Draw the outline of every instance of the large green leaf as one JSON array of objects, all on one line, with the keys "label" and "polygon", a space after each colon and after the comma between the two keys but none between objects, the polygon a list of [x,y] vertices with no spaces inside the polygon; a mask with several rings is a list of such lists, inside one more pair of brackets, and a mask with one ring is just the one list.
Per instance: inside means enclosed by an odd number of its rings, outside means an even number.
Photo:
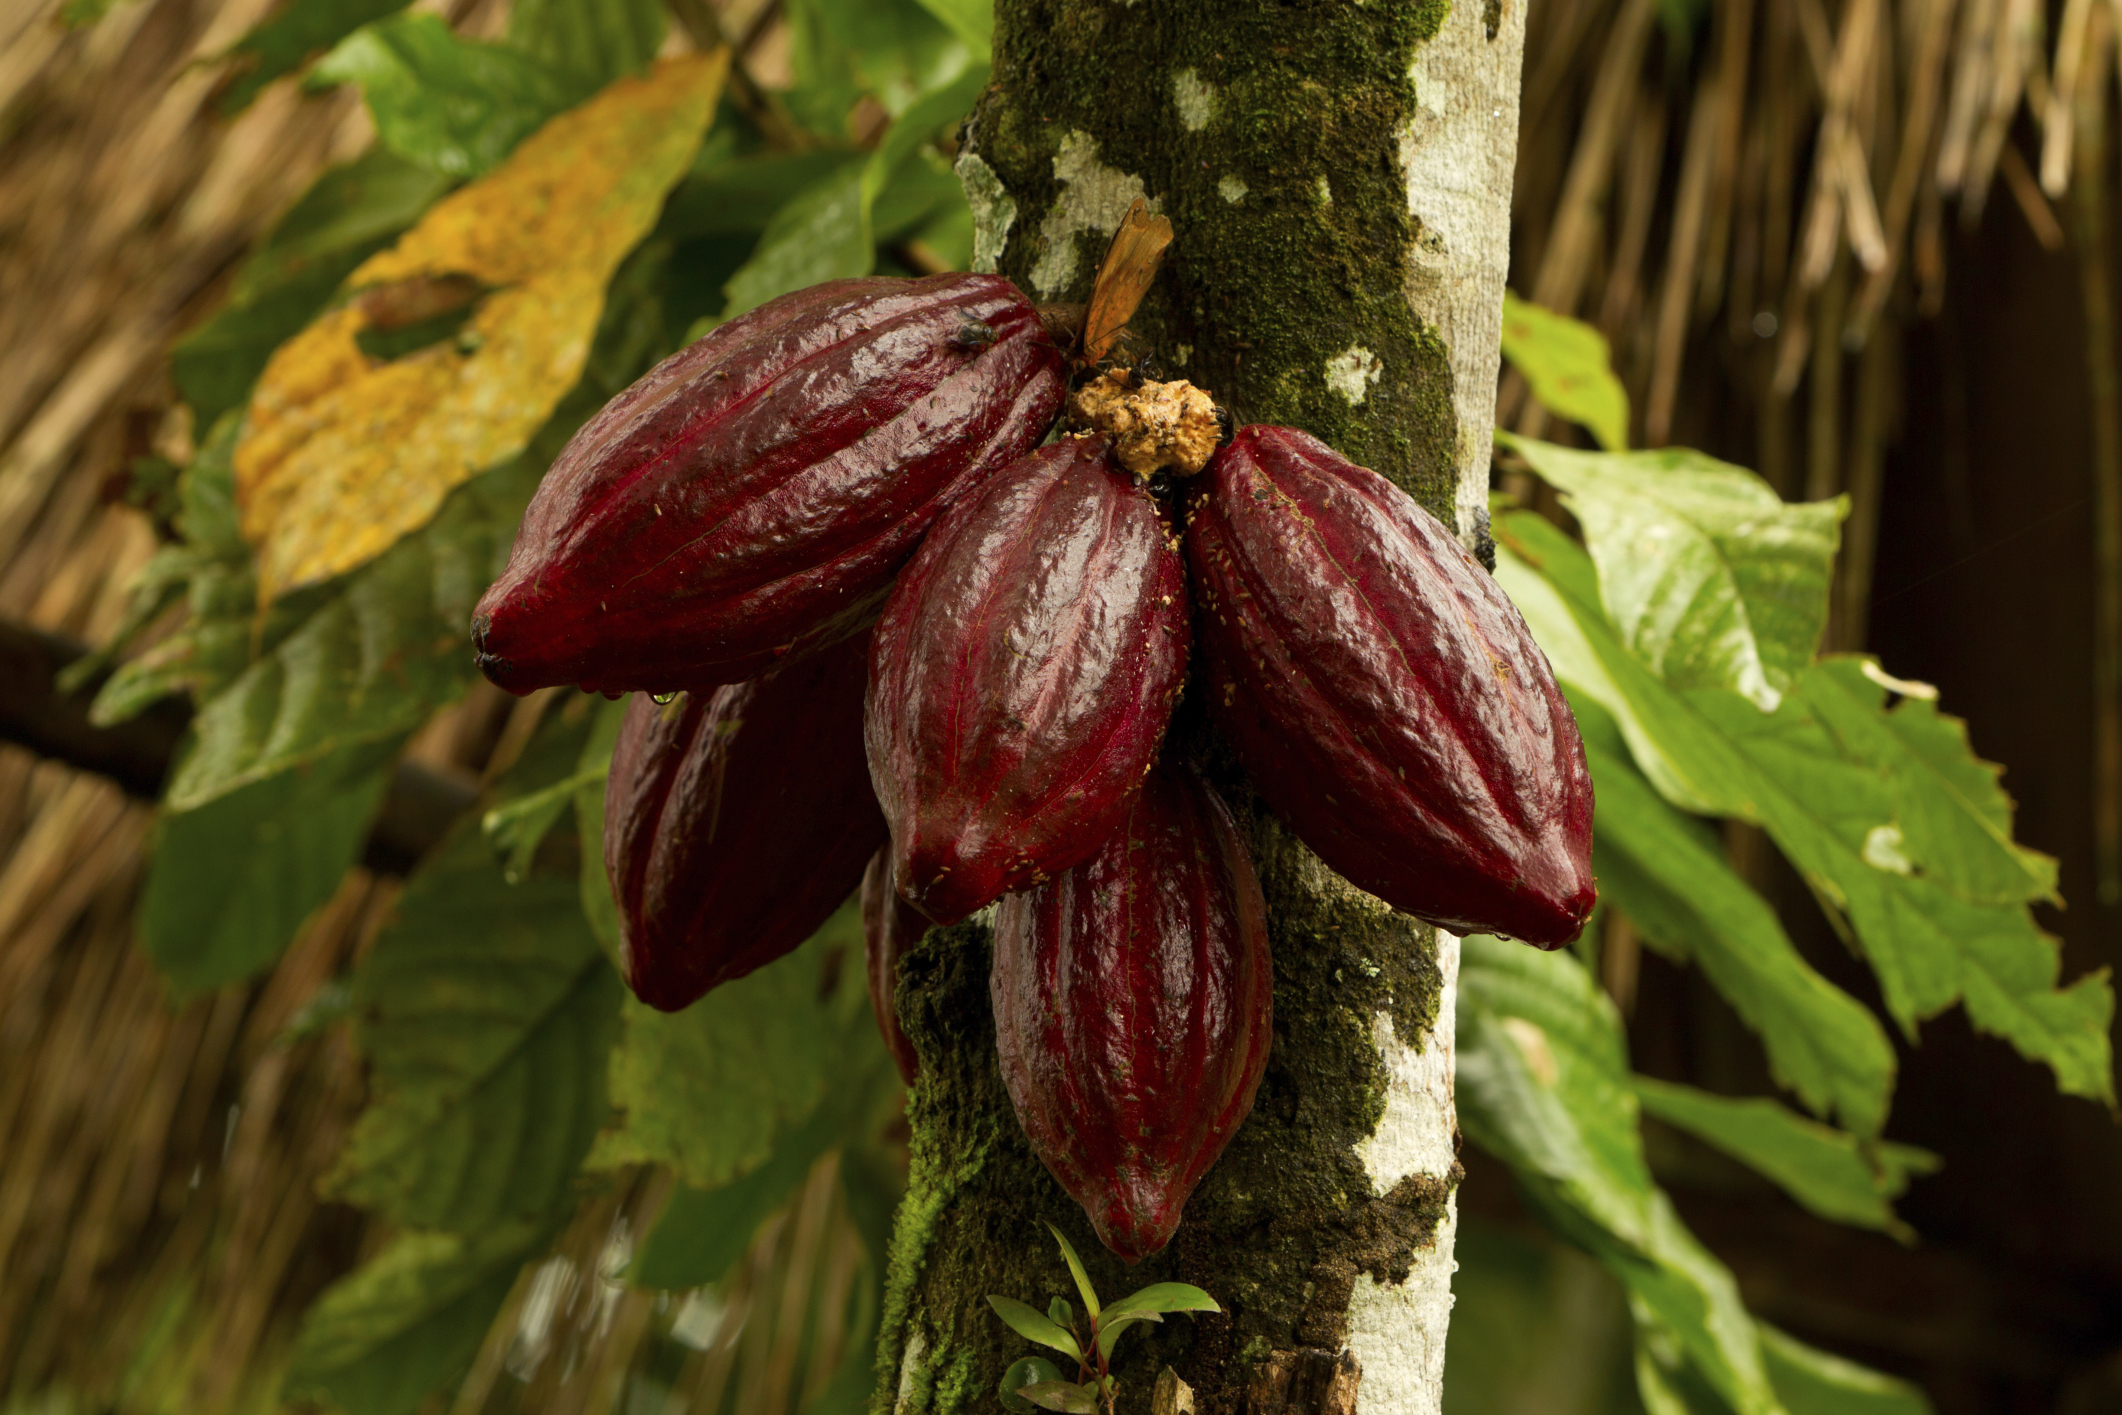
[{"label": "large green leaf", "polygon": [[247,977],[276,960],[305,920],[333,894],[349,863],[357,856],[386,784],[397,737],[323,752],[306,763],[305,769],[255,780],[186,811],[165,811],[158,817],[151,841],[151,866],[138,917],[139,943],[181,997]]},{"label": "large green leaf", "polygon": [[625,717],[627,700],[623,698],[600,704],[577,767],[573,800],[581,845],[579,891],[581,910],[601,948],[614,965],[623,967],[623,945],[619,915],[606,872],[603,839],[606,785],[617,739]]},{"label": "large green leaf", "polygon": [[1833,561],[1847,500],[1786,504],[1754,473],[1684,448],[1624,453],[1591,453],[1499,433],[1500,441],[1564,494],[1564,503],[1582,524],[1607,611],[1629,649],[1673,688],[1733,688],[1769,711],[1813,658],[1825,624]]},{"label": "large green leaf", "polygon": [[660,0],[513,0],[507,36],[510,45],[560,76],[578,96],[584,96],[623,76],[647,69],[666,36],[666,17]]},{"label": "large green leaf", "polygon": [[819,148],[793,153],[768,152],[737,157],[697,171],[671,191],[657,232],[680,239],[710,235],[756,234],[764,232],[776,212],[801,193],[828,180],[843,169],[862,166],[870,160],[864,153],[838,148]]},{"label": "large green leaf", "polygon": [[850,164],[836,168],[779,209],[767,225],[751,258],[728,280],[725,319],[740,315],[782,294],[828,280],[868,274],[874,265],[874,246],[868,206],[864,199],[863,167]]},{"label": "large green leaf", "polygon": [[410,1227],[475,1233],[504,1220],[545,1216],[564,1205],[591,1140],[608,1116],[605,1071],[616,1032],[621,988],[577,908],[572,877],[534,874],[512,885],[471,821],[466,821],[416,874],[353,981],[362,1047],[371,1069],[372,1095],[325,1185],[330,1193]]},{"label": "large green leaf", "polygon": [[1603,1261],[1627,1289],[1639,1323],[1677,1347],[1690,1367],[1739,1415],[1781,1415],[1783,1408],[1769,1382],[1754,1329],[1730,1274],[1686,1230],[1651,1176],[1642,1154],[1619,1017],[1575,958],[1475,934],[1463,942],[1458,1011],[1459,1041],[1457,1091],[1460,1121],[1468,1137],[1511,1165],[1529,1201],[1557,1230]]},{"label": "large green leaf", "polygon": [[284,1387],[285,1397],[313,1402],[352,1415],[415,1415],[428,1397],[465,1373],[522,1265],[544,1241],[549,1230],[540,1225],[518,1223],[469,1237],[449,1233],[403,1232],[366,1264],[328,1289],[307,1313]]},{"label": "large green leaf", "polygon": [[[879,235],[900,236],[931,218],[945,202],[964,200],[946,166],[924,161],[921,146],[964,117],[987,82],[988,68],[983,62],[957,66],[936,89],[919,94],[899,115],[866,159],[805,157],[820,170],[813,181],[779,207],[764,228],[752,255],[729,280],[725,318],[735,317],[781,294],[827,280],[867,274],[874,268]],[[755,209],[771,189],[764,184],[800,170],[793,159],[757,159],[732,165],[679,198],[695,230],[734,222],[736,209]],[[717,217],[702,209],[709,202],[721,202],[725,213]]]},{"label": "large green leaf", "polygon": [[225,411],[242,407],[273,349],[306,326],[359,263],[408,227],[451,186],[451,180],[378,146],[354,161],[326,171],[280,220],[238,273],[227,306],[172,347],[172,376],[200,426],[211,426]]},{"label": "large green leaf", "polygon": [[898,1091],[881,1045],[855,1075],[842,1075],[809,1118],[780,1136],[768,1158],[756,1168],[716,1190],[680,1186],[650,1234],[627,1277],[637,1285],[667,1289],[692,1288],[721,1280],[748,1246],[761,1223],[793,1197],[821,1156],[837,1146],[849,1151],[873,1142]]},{"label": "large green leaf", "polygon": [[1660,798],[1631,762],[1617,725],[1604,708],[1580,692],[1571,697],[1594,782],[1597,809],[1594,864],[1602,898],[1620,909],[1655,949],[1678,963],[1693,960],[1763,1042],[1775,1078],[1818,1115],[1835,1115],[1862,1135],[1875,1135],[1885,1122],[1897,1067],[1891,1044],[1874,1014],[1820,975],[1795,949],[1770,906],[1733,871],[1709,831]]},{"label": "large green leaf", "polygon": [[1597,576],[1584,552],[1541,518],[1513,512],[1497,520],[1498,578],[1523,612],[1560,677],[1612,713],[1645,775],[1668,800],[1685,809],[1757,822],[1849,929],[1880,981],[1889,1011],[1904,1029],[1960,1000],[1974,1023],[2052,1068],[2063,1091],[2103,1100],[2114,1097],[2109,1028],[2114,1002],[2104,969],[2059,990],[2057,943],[2035,926],[2026,902],[2053,892],[2052,866],[2009,842],[1993,771],[1967,753],[1963,728],[1918,698],[1887,709],[1883,676],[1869,660],[1837,657],[1809,668],[1771,715],[1729,689],[1675,691],[1625,648],[1599,603]]},{"label": "large green leaf", "polygon": [[1930,1415],[1931,1404],[1914,1386],[1803,1343],[1762,1322],[1756,1325],[1772,1381],[1792,1415]]},{"label": "large green leaf", "polygon": [[[683,1182],[700,1189],[715,1189],[767,1162],[780,1138],[814,1114],[830,1089],[846,1085],[865,1068],[850,1062],[872,1049],[880,1051],[862,977],[862,942],[858,913],[850,904],[794,953],[743,978],[717,988],[682,1012],[666,1015],[630,999],[624,1010],[624,1034],[611,1063],[611,1093],[625,1120],[599,1138],[589,1161],[593,1167],[665,1162]],[[833,990],[821,996],[821,978],[834,978]]]},{"label": "large green leaf", "polygon": [[1666,1123],[1686,1131],[1770,1178],[1807,1209],[1830,1220],[1883,1231],[1908,1240],[1914,1235],[1893,1213],[1890,1201],[1904,1191],[1911,1175],[1935,1171],[1940,1161],[1927,1151],[1888,1142],[1863,1142],[1850,1133],[1810,1121],[1765,1098],[1733,1099],[1638,1075],[1632,1083],[1643,1109]]},{"label": "large green leaf", "polygon": [[513,47],[461,39],[437,15],[417,14],[394,17],[365,27],[340,42],[312,71],[313,82],[358,83],[374,118],[380,143],[401,157],[424,168],[455,178],[477,176],[498,164],[522,138],[583,95],[568,78]]},{"label": "large green leaf", "polygon": [[223,96],[223,113],[233,113],[248,105],[269,82],[300,67],[312,55],[319,54],[364,25],[405,8],[407,0],[293,0],[272,17],[253,28],[227,52],[250,63]]},{"label": "large green leaf", "polygon": [[[988,58],[983,47],[968,42],[916,0],[792,0],[785,8],[789,20],[797,85],[787,98],[792,111],[812,130],[831,139],[846,140],[848,118],[858,96],[869,93],[894,117],[903,113],[922,96],[951,83],[968,65]],[[972,3],[968,0],[939,0],[940,4]]]},{"label": "large green leaf", "polygon": [[1535,398],[1552,414],[1587,428],[1602,447],[1614,452],[1626,448],[1628,439],[1629,399],[1623,386],[1612,370],[1607,339],[1591,326],[1504,291],[1501,343],[1502,354],[1524,378]]}]

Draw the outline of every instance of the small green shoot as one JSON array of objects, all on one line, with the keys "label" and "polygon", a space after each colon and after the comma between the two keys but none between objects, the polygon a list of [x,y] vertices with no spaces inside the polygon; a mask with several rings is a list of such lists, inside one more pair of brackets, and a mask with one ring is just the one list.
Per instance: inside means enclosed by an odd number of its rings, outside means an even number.
[{"label": "small green shoot", "polygon": [[1045,1410],[1074,1415],[1113,1415],[1118,1386],[1109,1369],[1116,1340],[1129,1326],[1159,1321],[1169,1312],[1221,1312],[1219,1305],[1202,1289],[1179,1283],[1156,1283],[1102,1308],[1078,1254],[1057,1228],[1049,1224],[1084,1304],[1086,1321],[1079,1327],[1073,1306],[1064,1297],[1054,1296],[1045,1315],[1023,1301],[992,1294],[987,1299],[999,1317],[1018,1334],[1077,1362],[1076,1381],[1063,1380],[1059,1367],[1042,1357],[1024,1357],[1011,1365],[999,1385],[1003,1407],[1016,1415]]}]

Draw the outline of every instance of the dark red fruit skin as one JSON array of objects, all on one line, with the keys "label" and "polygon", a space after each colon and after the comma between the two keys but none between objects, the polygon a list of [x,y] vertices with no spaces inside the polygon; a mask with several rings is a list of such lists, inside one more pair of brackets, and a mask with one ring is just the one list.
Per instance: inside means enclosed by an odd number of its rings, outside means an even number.
[{"label": "dark red fruit skin", "polygon": [[939,923],[953,921],[1089,857],[1132,798],[1158,752],[1184,679],[1191,631],[1183,565],[1174,535],[1153,498],[1112,463],[1106,437],[1066,438],[1010,464],[945,516],[899,578],[874,636],[865,731],[873,784],[892,828],[895,873],[901,893]]},{"label": "dark red fruit skin", "polygon": [[1130,1263],[1165,1246],[1179,1223],[1185,1201],[1251,1110],[1272,1041],[1272,974],[1264,902],[1248,856],[1225,804],[1191,770],[1162,763],[1096,855],[1033,891],[1007,896],[997,909],[991,989],[1000,1066],[1021,1124],[1041,1160],[1086,1211],[1104,1244]]},{"label": "dark red fruit skin", "polygon": [[[747,680],[795,652],[856,634],[874,615],[889,581],[939,512],[961,489],[1037,445],[1064,396],[1063,362],[1028,301],[1001,276],[954,274],[915,280],[879,278],[832,281],[770,301],[666,359],[589,420],[556,459],[526,511],[507,567],[476,608],[472,633],[483,672],[512,693],[563,683],[601,691],[668,691]],[[971,324],[985,324],[994,339],[963,337]]]},{"label": "dark red fruit skin", "polygon": [[874,855],[862,880],[861,905],[869,994],[879,1031],[906,1085],[913,1085],[919,1070],[918,1054],[902,1029],[896,1010],[896,968],[901,957],[926,936],[931,921],[897,895],[893,877],[889,847]]},{"label": "dark red fruit skin", "polygon": [[1575,720],[1521,614],[1442,524],[1391,483],[1293,428],[1247,426],[1210,463],[1191,502],[1188,541],[1211,711],[1262,795],[1332,869],[1404,912],[1458,932],[1496,932],[1547,948],[1577,936],[1597,899],[1591,868],[1593,793]]},{"label": "dark red fruit skin", "polygon": [[659,1010],[680,1011],[710,990],[784,956],[808,938],[860,884],[866,862],[888,836],[869,786],[859,736],[867,643],[858,639],[832,648],[756,680],[689,695],[665,708],[642,695],[630,702],[614,754],[606,795],[605,862],[623,928],[622,971],[638,998]]}]

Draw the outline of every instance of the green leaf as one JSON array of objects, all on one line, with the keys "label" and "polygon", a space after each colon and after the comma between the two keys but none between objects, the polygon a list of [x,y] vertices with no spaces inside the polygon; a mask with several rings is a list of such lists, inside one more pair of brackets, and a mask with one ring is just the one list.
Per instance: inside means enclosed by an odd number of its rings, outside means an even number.
[{"label": "green leaf", "polygon": [[922,7],[937,18],[972,49],[976,56],[984,60],[992,46],[994,7],[990,0],[918,0]]},{"label": "green leaf", "polygon": [[869,155],[843,149],[823,148],[793,153],[763,153],[732,159],[695,173],[673,189],[660,222],[657,233],[682,239],[710,235],[756,234],[765,230],[777,211],[797,195],[848,169],[867,167]]},{"label": "green leaf", "polygon": [[294,0],[271,18],[254,27],[226,53],[230,56],[255,60],[231,86],[221,101],[224,115],[231,115],[248,106],[269,82],[302,66],[310,57],[326,50],[359,28],[405,8],[406,0]]},{"label": "green leaf", "polygon": [[[900,1103],[896,1072],[881,1055],[858,1054],[853,1071],[842,1073],[815,1113],[778,1139],[766,1162],[726,1186],[710,1191],[680,1186],[650,1233],[628,1279],[640,1286],[669,1289],[699,1286],[721,1280],[747,1247],[761,1223],[790,1199],[825,1153],[838,1146],[845,1156],[852,1211],[861,1155]],[[867,1236],[881,1255],[889,1230],[888,1217]]]},{"label": "green leaf", "polygon": [[1630,760],[1618,727],[1603,707],[1580,692],[1571,697],[1594,783],[1597,806],[1594,865],[1602,898],[1622,911],[1653,948],[1676,962],[1694,961],[1764,1044],[1773,1076],[1819,1116],[1835,1115],[1861,1135],[1875,1135],[1885,1122],[1895,1077],[1896,1060],[1885,1030],[1869,1010],[1825,979],[1797,952],[1770,906],[1731,869],[1718,842],[1705,828],[1660,798]]},{"label": "green leaf", "polygon": [[1039,1357],[1026,1357],[1018,1360],[1007,1369],[997,1389],[1004,1408],[1014,1415],[1026,1415],[1037,1408],[1016,1393],[1024,1386],[1059,1381],[1062,1373],[1051,1362]]},{"label": "green leaf", "polygon": [[1176,1282],[1164,1282],[1149,1285],[1108,1305],[1105,1310],[1106,1316],[1159,1314],[1177,1312],[1221,1312],[1221,1308],[1210,1295],[1198,1287]]},{"label": "green leaf", "polygon": [[1792,1415],[1930,1415],[1932,1408],[1926,1397],[1914,1386],[1807,1345],[1762,1322],[1757,1327],[1770,1376]]},{"label": "green leaf", "polygon": [[428,1396],[452,1384],[469,1366],[523,1264],[544,1242],[547,1230],[539,1225],[513,1225],[471,1237],[447,1233],[403,1232],[370,1261],[326,1290],[306,1315],[283,1391],[287,1398],[315,1402],[352,1415],[415,1415]]},{"label": "green leaf", "polygon": [[1912,1174],[1933,1172],[1941,1161],[1927,1150],[1884,1142],[1866,1144],[1850,1133],[1806,1120],[1769,1099],[1733,1099],[1638,1075],[1632,1083],[1644,1110],[1671,1125],[1687,1131],[1774,1181],[1805,1208],[1829,1220],[1882,1231],[1910,1241],[1914,1233],[1894,1215],[1890,1201],[1904,1191]]},{"label": "green leaf", "polygon": [[778,210],[765,229],[751,258],[728,280],[725,319],[740,315],[782,294],[828,280],[869,274],[874,264],[874,244],[864,196],[863,167],[848,164],[833,171]]},{"label": "green leaf", "polygon": [[303,771],[280,773],[219,795],[195,809],[160,813],[151,839],[149,875],[138,915],[139,942],[181,999],[246,977],[275,962],[307,918],[330,898],[358,853],[389,777],[388,764],[399,742],[393,739],[320,753]]},{"label": "green leaf", "polygon": [[509,45],[558,75],[578,97],[585,97],[620,77],[643,71],[651,64],[665,37],[666,19],[660,0],[514,0],[507,35]]},{"label": "green leaf", "polygon": [[435,172],[458,178],[477,176],[498,164],[523,138],[580,96],[562,75],[511,47],[461,39],[437,15],[404,15],[370,25],[342,40],[313,70],[312,82],[359,84],[374,118],[379,142],[404,159]]},{"label": "green leaf", "polygon": [[1099,1302],[1078,1254],[1060,1230],[1049,1222],[1047,1226],[1057,1243],[1085,1305],[1089,1318],[1095,1325],[1102,1315]]},{"label": "green leaf", "polygon": [[476,1232],[502,1220],[543,1216],[565,1206],[590,1141],[608,1118],[605,1071],[616,1032],[621,987],[575,906],[574,880],[539,875],[511,885],[469,820],[415,874],[354,980],[362,1049],[370,1067],[372,1095],[324,1185],[326,1192],[410,1227]]},{"label": "green leaf", "polygon": [[1119,1337],[1131,1326],[1144,1323],[1161,1323],[1161,1317],[1151,1313],[1139,1313],[1110,1318],[1099,1326],[1096,1342],[1096,1348],[1102,1358],[1109,1359]]},{"label": "green leaf", "polygon": [[576,791],[593,780],[601,786],[603,775],[591,778],[579,773],[490,809],[481,817],[481,831],[491,849],[502,857],[504,878],[513,884],[528,876],[537,849],[551,829],[572,806]]},{"label": "green leaf", "polygon": [[904,113],[919,97],[949,84],[971,63],[988,58],[986,52],[962,38],[915,0],[791,0],[787,7],[797,88],[787,95],[792,112],[812,130],[829,138],[846,140],[849,115],[858,96],[869,93],[894,117]]},{"label": "green leaf", "polygon": [[1022,1386],[1015,1394],[1037,1408],[1061,1412],[1070,1415],[1098,1415],[1099,1407],[1097,1388],[1093,1383],[1080,1385],[1057,1380]]},{"label": "green leaf", "polygon": [[197,741],[178,764],[166,800],[172,812],[190,811],[237,789],[316,762],[339,751],[397,742],[421,724],[434,708],[462,694],[476,672],[464,637],[473,604],[505,560],[519,515],[549,455],[527,457],[459,488],[429,525],[311,600],[308,616],[227,688],[203,703],[193,725]]},{"label": "green leaf", "polygon": [[[668,1163],[683,1182],[702,1189],[716,1188],[766,1162],[781,1137],[815,1113],[831,1088],[855,1084],[882,1064],[883,1046],[864,1014],[869,1005],[860,962],[862,945],[858,910],[846,906],[798,950],[750,975],[719,987],[679,1014],[664,1014],[630,999],[623,1010],[624,1034],[611,1062],[612,1101],[626,1114],[623,1124],[600,1137],[589,1163],[598,1169],[636,1163]],[[819,995],[830,957],[832,993]]]},{"label": "green leaf", "polygon": [[[1053,1349],[1080,1363],[1083,1359],[1082,1350],[1072,1335],[1048,1317],[1022,1301],[1001,1295],[988,1295],[987,1301],[999,1317],[1015,1332],[1026,1339]],[[1036,1396],[1026,1395],[1027,1399],[1037,1400]]]},{"label": "green leaf", "polygon": [[1966,751],[1963,727],[1918,698],[1886,709],[1885,677],[1869,659],[1831,658],[1806,671],[1772,715],[1728,690],[1673,691],[1623,646],[1598,602],[1596,574],[1581,549],[1540,518],[1512,512],[1497,522],[1498,580],[1518,605],[1560,678],[1613,714],[1639,767],[1667,800],[1690,811],[1756,821],[1849,929],[1881,984],[1889,1012],[1905,1031],[1960,999],[1974,1024],[2051,1067],[2065,1092],[2112,1102],[2111,993],[2104,969],[2059,990],[2057,943],[2037,928],[2024,901],[2049,895],[2053,878],[2046,861],[2011,844],[1993,771]]},{"label": "green leaf", "polygon": [[1467,1136],[1511,1165],[1529,1201],[1556,1229],[1607,1264],[1628,1291],[1639,1321],[1672,1340],[1692,1367],[1738,1415],[1780,1415],[1783,1409],[1767,1379],[1757,1341],[1730,1274],[1686,1232],[1643,1161],[1619,1018],[1576,958],[1477,935],[1464,939],[1459,1000],[1459,1116]]},{"label": "green leaf", "polygon": [[1632,653],[1674,688],[1730,687],[1770,712],[1812,659],[1824,628],[1840,521],[1848,513],[1847,499],[1787,505],[1754,473],[1684,448],[1616,454],[1589,453],[1499,433],[1499,441],[1564,494],[1564,503],[1582,524],[1608,614]]},{"label": "green leaf", "polygon": [[1586,427],[1604,449],[1623,450],[1628,442],[1629,405],[1626,391],[1612,370],[1607,340],[1591,326],[1522,299],[1505,290],[1501,333],[1503,355],[1525,378],[1535,398],[1553,414]]}]

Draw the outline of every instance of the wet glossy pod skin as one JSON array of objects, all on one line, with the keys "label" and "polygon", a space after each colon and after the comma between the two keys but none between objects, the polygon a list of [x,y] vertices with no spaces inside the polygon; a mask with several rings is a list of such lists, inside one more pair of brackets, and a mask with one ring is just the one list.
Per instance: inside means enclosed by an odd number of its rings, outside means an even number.
[{"label": "wet glossy pod skin", "polygon": [[710,990],[781,957],[807,939],[858,886],[867,860],[887,837],[870,789],[860,744],[860,712],[867,642],[855,639],[757,680],[686,696],[665,707],[643,695],[630,702],[614,755],[606,796],[605,861],[622,922],[624,975],[640,1000],[667,1012],[682,1009]]},{"label": "wet glossy pod skin", "polygon": [[1165,1247],[1180,1220],[1184,1203],[1250,1111],[1272,1042],[1272,977],[1264,903],[1250,861],[1226,807],[1190,770],[1165,764],[1155,769],[1119,827],[1092,858],[1035,890],[1006,897],[997,910],[991,988],[1001,1069],[1021,1124],[1041,1160],[1086,1211],[1104,1244],[1130,1263]]},{"label": "wet glossy pod skin", "polygon": [[1103,436],[1065,439],[1012,463],[944,518],[900,577],[874,636],[866,731],[873,784],[892,828],[895,871],[901,893],[937,921],[950,922],[1089,857],[1137,790],[1160,745],[1184,678],[1190,633],[1183,565],[1172,532],[1154,500],[1111,462]]},{"label": "wet glossy pod skin", "polygon": [[1188,540],[1211,710],[1262,794],[1329,866],[1394,907],[1457,932],[1490,931],[1549,948],[1576,937],[1596,900],[1591,863],[1593,795],[1574,718],[1516,607],[1442,525],[1390,482],[1293,429],[1249,425],[1210,463],[1192,503]]},{"label": "wet glossy pod skin", "polygon": [[877,278],[828,282],[773,300],[669,357],[595,415],[554,461],[525,515],[507,568],[478,604],[472,628],[482,670],[514,693],[562,683],[603,691],[665,691],[746,680],[796,652],[855,634],[876,612],[887,584],[940,511],[960,490],[1036,445],[1063,397],[1062,361],[1028,301],[1000,276],[950,274],[915,280]]},{"label": "wet glossy pod skin", "polygon": [[861,907],[869,994],[879,1031],[905,1083],[912,1085],[918,1072],[918,1055],[903,1030],[896,1012],[896,968],[901,957],[924,938],[931,921],[897,895],[888,846],[873,857],[862,879]]}]

